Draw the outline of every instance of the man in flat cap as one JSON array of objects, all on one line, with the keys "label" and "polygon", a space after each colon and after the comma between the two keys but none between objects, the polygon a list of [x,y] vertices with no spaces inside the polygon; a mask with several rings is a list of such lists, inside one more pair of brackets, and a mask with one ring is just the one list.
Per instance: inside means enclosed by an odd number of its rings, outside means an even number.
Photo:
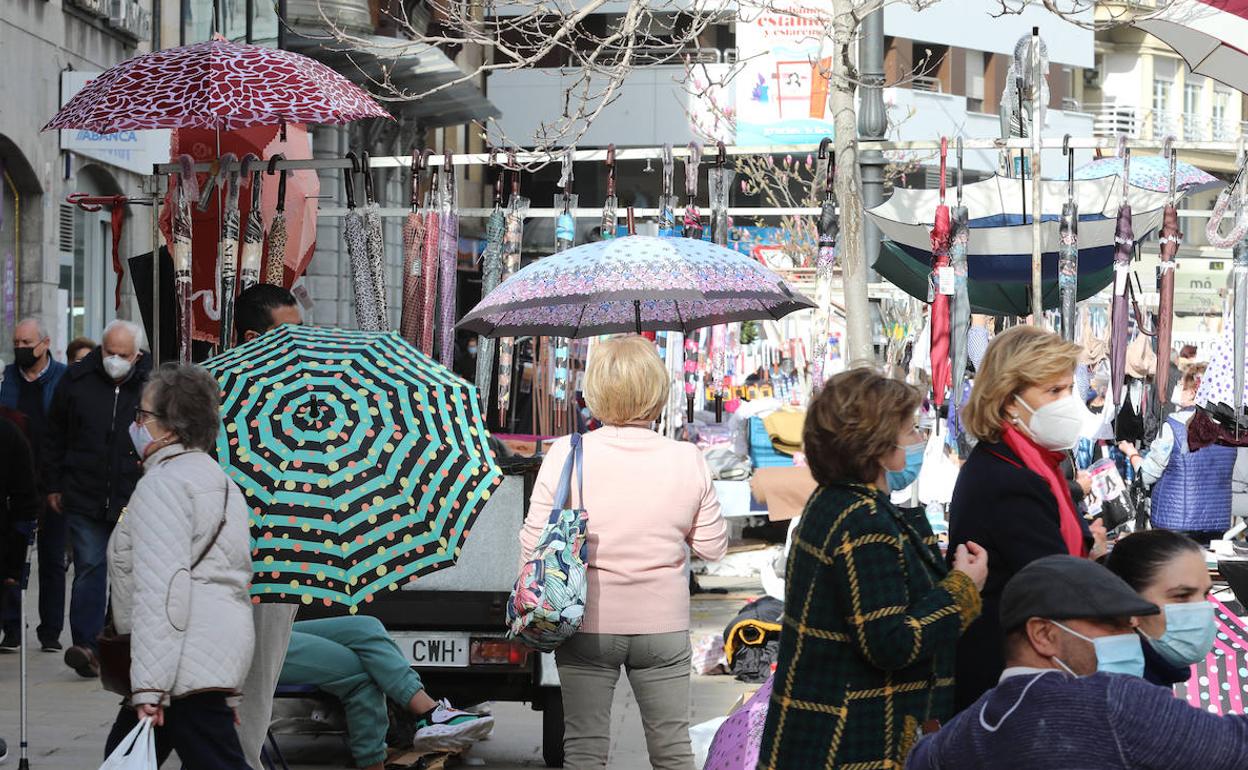
[{"label": "man in flat cap", "polygon": [[1241,716],[1217,716],[1178,700],[1171,691],[1142,680],[1143,658],[1135,617],[1158,614],[1159,608],[1138,596],[1123,580],[1093,561],[1057,554],[1036,561],[1019,571],[1005,587],[1001,603],[1001,621],[1006,633],[1006,667],[997,686],[935,733],[917,743],[908,760],[906,770],[1072,770],[1178,769],[1225,770],[1248,768],[1248,720]]}]

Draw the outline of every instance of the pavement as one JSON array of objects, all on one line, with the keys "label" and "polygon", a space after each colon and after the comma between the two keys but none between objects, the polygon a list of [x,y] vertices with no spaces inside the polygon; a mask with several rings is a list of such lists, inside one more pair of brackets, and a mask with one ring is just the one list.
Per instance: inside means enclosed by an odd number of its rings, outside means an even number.
[{"label": "pavement", "polygon": [[[103,761],[103,745],[118,709],[120,698],[101,689],[97,680],[84,680],[64,665],[61,654],[42,653],[36,649],[28,655],[30,767],[34,770],[96,770]],[[502,770],[541,767],[541,715],[525,704],[497,703],[489,705],[497,721],[493,735],[466,754],[464,764]],[[693,598],[692,632],[695,639],[721,631],[746,601],[762,593],[757,580],[701,577],[702,586],[728,591],[724,593],[700,593]],[[638,707],[625,677],[620,678],[613,715],[611,770],[643,770],[649,767]],[[354,767],[341,737],[301,738],[283,737],[281,747],[292,770],[331,770]],[[724,715],[742,694],[754,688],[726,676],[692,677],[691,725]],[[0,737],[8,741],[10,755],[5,767],[17,767],[19,724],[19,655],[0,653]],[[171,758],[164,767],[178,768],[177,758]],[[37,621],[31,619],[30,636]],[[66,629],[62,642],[69,640]]]}]

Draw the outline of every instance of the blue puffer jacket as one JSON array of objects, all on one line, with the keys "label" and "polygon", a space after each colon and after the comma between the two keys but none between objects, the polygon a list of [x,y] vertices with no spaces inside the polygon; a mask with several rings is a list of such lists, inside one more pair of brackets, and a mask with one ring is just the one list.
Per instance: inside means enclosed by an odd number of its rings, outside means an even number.
[{"label": "blue puffer jacket", "polygon": [[1212,444],[1193,452],[1188,450],[1187,425],[1171,416],[1167,420],[1175,437],[1173,449],[1164,471],[1152,490],[1151,520],[1155,527],[1188,532],[1224,531],[1230,527],[1231,501],[1231,477],[1236,458],[1235,448]]},{"label": "blue puffer jacket", "polygon": [[[60,381],[67,369],[66,365],[51,358],[48,365],[37,380],[43,387],[44,414],[50,412],[53,396]],[[4,368],[3,379],[0,383],[0,406],[16,409],[18,404],[19,394],[19,387],[22,376],[16,364],[10,364]]]}]

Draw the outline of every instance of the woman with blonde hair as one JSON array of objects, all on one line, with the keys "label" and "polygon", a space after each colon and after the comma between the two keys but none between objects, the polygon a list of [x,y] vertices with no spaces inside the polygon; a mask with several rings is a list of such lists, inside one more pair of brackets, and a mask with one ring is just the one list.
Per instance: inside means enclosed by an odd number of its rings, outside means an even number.
[{"label": "woman with blonde hair", "polygon": [[[668,401],[670,378],[651,341],[631,335],[599,343],[591,352],[584,383],[586,404],[603,427],[583,436],[583,498],[572,501],[587,512],[589,549],[586,605],[581,631],[556,651],[565,712],[565,767],[576,770],[607,767],[614,690],[623,667],[641,711],[651,765],[660,770],[693,770],[694,764],[688,731],[691,658],[688,574],[690,551],[703,560],[716,561],[727,552],[726,528],[707,465],[697,447],[665,438],[651,429]],[[537,476],[520,542],[526,559],[532,552],[553,508],[560,475],[571,448],[569,437],[553,444]]]},{"label": "woman with blonde hair", "polygon": [[996,684],[1004,668],[1004,636],[998,620],[998,606],[1004,586],[1015,573],[1034,560],[1054,553],[1097,558],[1105,553],[1104,529],[1097,520],[1090,528],[1076,508],[1062,463],[1091,419],[1082,398],[1074,392],[1074,375],[1082,348],[1038,327],[1023,325],[1001,332],[988,346],[971,395],[961,417],[966,429],[979,441],[959,473],[949,510],[951,548],[972,540],[986,548],[991,566],[983,593],[984,612],[959,641],[956,680],[958,710],[967,707]]},{"label": "woman with blonde hair", "polygon": [[952,571],[946,566],[925,515],[901,511],[889,501],[888,475],[906,469],[910,453],[925,442],[915,423],[922,395],[914,387],[860,367],[832,377],[809,408],[804,429],[804,452],[818,486],[794,531],[786,576],[785,609],[778,662],[757,765],[766,770],[805,768],[901,768],[924,723],[952,718],[954,653],[958,636],[981,611],[980,591],[989,569],[982,548],[969,542],[955,550]]}]

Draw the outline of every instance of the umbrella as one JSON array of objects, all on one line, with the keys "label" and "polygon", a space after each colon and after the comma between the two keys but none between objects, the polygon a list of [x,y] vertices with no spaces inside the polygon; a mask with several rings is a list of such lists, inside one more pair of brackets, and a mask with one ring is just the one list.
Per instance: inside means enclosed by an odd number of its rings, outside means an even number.
[{"label": "umbrella", "polygon": [[[1242,324],[1236,323],[1233,328],[1227,326],[1222,336],[1214,345],[1209,356],[1209,364],[1196,394],[1196,404],[1207,411],[1215,419],[1228,417],[1225,413],[1232,405],[1241,405],[1248,400],[1248,392],[1245,388],[1244,375],[1245,337]],[[1244,257],[1248,256],[1248,248],[1240,248],[1239,253],[1242,265]],[[1236,406],[1236,414],[1240,416],[1237,424],[1247,424]],[[1225,424],[1230,425],[1230,420],[1221,419]]]},{"label": "umbrella", "polygon": [[[509,164],[512,168],[511,193],[504,222],[502,258],[503,268],[502,277],[504,281],[514,274],[520,267],[523,238],[523,222],[529,206],[529,200],[520,196],[520,171],[515,162],[515,156],[512,152],[509,156]],[[500,414],[505,412],[510,402],[513,363],[514,341],[513,337],[503,337],[499,342],[498,406]]]},{"label": "umbrella", "polygon": [[[222,173],[228,180],[226,189],[224,214],[218,256],[219,283],[218,304],[220,313],[219,344],[222,350],[229,349],[233,331],[233,312],[236,289],[237,255],[240,230],[240,215],[238,207],[240,188],[240,178],[246,176],[251,161],[255,159],[254,155],[247,155],[240,165],[234,165],[235,157],[227,152],[221,159],[223,169]],[[211,194],[211,186],[204,193]]]},{"label": "umbrella", "polygon": [[690,142],[688,146],[689,150],[689,155],[685,162],[686,186],[687,201],[684,216],[684,237],[696,239],[701,239],[703,235],[703,227],[701,221],[701,216],[696,204],[701,156],[701,146],[696,142]]},{"label": "umbrella", "polygon": [[418,344],[420,320],[421,256],[425,223],[424,216],[420,211],[420,175],[423,169],[423,157],[418,151],[413,150],[411,161],[410,200],[411,209],[405,220],[402,234],[404,259],[403,266],[403,280],[400,329],[401,334],[409,343]]},{"label": "umbrella", "polygon": [[349,153],[347,157],[352,160],[353,166],[344,176],[348,212],[344,218],[344,237],[351,273],[357,326],[366,331],[379,331],[373,327],[377,318],[377,299],[375,295],[375,286],[370,274],[370,265],[364,217],[358,208],[355,195],[354,178],[359,169],[355,153]]},{"label": "umbrella", "polygon": [[930,237],[932,252],[932,288],[929,300],[931,304],[929,327],[931,335],[931,371],[934,403],[939,406],[944,403],[946,390],[950,384],[949,335],[950,331],[949,298],[953,290],[952,282],[945,277],[953,271],[949,263],[949,250],[951,231],[949,210],[945,202],[947,145],[947,138],[942,136],[940,158],[940,196]]},{"label": "umbrella", "polygon": [[421,281],[417,346],[425,355],[432,356],[434,345],[434,317],[438,275],[438,265],[441,247],[440,220],[442,197],[440,186],[440,175],[435,167],[429,164],[429,157],[433,154],[432,150],[425,149],[425,162],[430,171],[424,230],[424,240],[421,247]]},{"label": "umbrella", "polygon": [[1233,394],[1232,403],[1237,420],[1241,417],[1244,400],[1246,326],[1248,322],[1248,240],[1240,240],[1233,253],[1232,283],[1233,289],[1233,341],[1234,361]]},{"label": "umbrella", "polygon": [[448,149],[445,154],[443,196],[439,218],[439,241],[438,258],[439,262],[438,299],[439,317],[438,321],[439,353],[438,359],[444,366],[452,366],[454,361],[454,325],[456,318],[456,294],[459,230],[454,169],[451,153]]},{"label": "umbrella", "polygon": [[832,139],[826,136],[819,145],[818,158],[826,161],[824,196],[818,226],[818,249],[815,285],[816,312],[812,330],[814,337],[812,347],[812,382],[814,390],[819,391],[823,385],[829,335],[834,272],[836,257],[836,243],[839,232],[834,182],[835,172],[835,154],[831,147]]},{"label": "umbrella", "polygon": [[[573,156],[574,148],[568,147],[563,158],[561,178],[559,185],[563,191],[561,195],[562,211],[557,220],[555,253],[559,253],[573,246],[575,239],[575,221],[571,211],[575,207],[576,196],[572,194],[573,174]],[[569,341],[565,338],[557,337],[552,340],[554,363],[551,389],[555,405],[555,422],[556,428],[560,433],[565,422],[569,371],[570,352]]]},{"label": "umbrella", "polygon": [[659,205],[658,224],[658,235],[662,237],[675,237],[676,229],[674,210],[676,203],[673,193],[674,162],[671,143],[665,143],[662,148],[662,188]]},{"label": "umbrella", "polygon": [[561,204],[562,210],[557,219],[555,230],[556,234],[555,253],[560,252],[570,247],[575,239],[575,219],[571,211],[575,206],[575,197],[572,192],[573,174],[573,158],[574,148],[568,147],[565,152],[561,166],[561,175],[558,185],[562,191],[558,198],[557,203]]},{"label": "umbrella", "polygon": [[365,243],[368,260],[368,276],[372,283],[372,294],[375,299],[373,310],[374,319],[369,329],[375,331],[388,331],[390,327],[385,276],[386,272],[384,240],[379,207],[373,189],[373,184],[368,152],[363,152],[361,158],[365,203],[362,213],[364,219]]},{"label": "umbrella", "polygon": [[173,224],[173,244],[172,255],[174,267],[179,329],[178,341],[180,363],[192,362],[192,282],[191,265],[192,243],[192,202],[198,198],[198,189],[193,157],[183,154],[178,159],[180,172],[176,193],[177,204]]},{"label": "umbrella", "polygon": [[608,145],[606,163],[608,169],[607,182],[607,192],[603,207],[600,231],[602,239],[610,239],[616,237],[618,200],[616,194],[615,144]]},{"label": "umbrella", "polygon": [[1058,280],[1061,297],[1061,310],[1063,337],[1069,341],[1074,341],[1076,320],[1076,296],[1078,285],[1079,243],[1078,236],[1079,214],[1074,189],[1074,151],[1069,148],[1070,135],[1065,136],[1062,149],[1068,160],[1068,179],[1067,198],[1063,206],[1059,229],[1058,266]]},{"label": "umbrella", "polygon": [[354,610],[380,592],[454,564],[479,512],[500,480],[473,387],[423,355],[395,333],[360,332],[302,326],[284,326],[204,363],[221,384],[223,429],[218,440],[218,456],[228,475],[243,489],[252,512],[253,601],[338,603]]},{"label": "umbrella", "polygon": [[1111,313],[1112,330],[1111,335],[1111,391],[1114,404],[1121,405],[1121,394],[1126,374],[1125,368],[1126,360],[1128,321],[1128,301],[1130,262],[1133,255],[1135,237],[1133,232],[1131,207],[1128,199],[1130,174],[1130,149],[1125,147],[1125,138],[1119,138],[1119,153],[1123,158],[1123,192],[1118,214],[1115,235],[1114,270],[1114,286]]},{"label": "umbrella", "polygon": [[1175,173],[1177,152],[1167,145],[1166,152],[1169,156],[1171,172],[1169,188],[1170,197],[1163,214],[1163,222],[1159,237],[1160,253],[1159,307],[1156,333],[1159,361],[1155,374],[1158,398],[1162,404],[1168,403],[1171,394],[1169,382],[1173,312],[1175,258],[1182,239],[1177,211],[1174,200],[1176,192],[1176,178]]},{"label": "umbrella", "polygon": [[969,215],[967,207],[963,205],[963,148],[962,137],[957,138],[957,203],[951,214],[950,262],[954,275],[954,291],[951,310],[950,354],[952,370],[951,375],[954,412],[964,403],[960,398],[963,391],[968,353],[968,340],[971,310],[968,289],[967,264],[968,223]]},{"label": "umbrella", "polygon": [[[714,167],[708,173],[708,188],[711,210],[711,241],[720,246],[728,246],[730,222],[728,214],[729,194],[736,171],[726,164],[726,147],[720,140],[717,144],[717,157]],[[712,328],[709,354],[710,378],[715,395],[717,421],[722,419],[723,397],[727,367],[727,347],[728,331],[726,325],[718,324]]]},{"label": "umbrella", "polygon": [[240,269],[240,289],[245,290],[259,282],[264,236],[264,229],[261,211],[261,176],[263,171],[258,169],[251,173],[251,197],[241,252]]},{"label": "umbrella", "polygon": [[767,682],[741,707],[732,713],[716,732],[711,744],[703,770],[754,770],[758,763],[764,729],[773,687],[773,678],[768,678]]},{"label": "umbrella", "polygon": [[[1131,160],[1131,186],[1152,191],[1170,193],[1172,189],[1183,196],[1202,191],[1220,188],[1224,185],[1222,181],[1189,163],[1172,160],[1164,150],[1161,156],[1133,156]],[[1123,158],[1112,156],[1094,160],[1074,170],[1073,179],[1081,181],[1109,177],[1119,178],[1124,175]]]},{"label": "umbrella", "polygon": [[672,330],[684,332],[710,325],[745,320],[776,320],[794,311],[815,307],[813,302],[791,289],[783,279],[754,259],[729,249],[701,240],[630,236],[586,244],[532,263],[492,291],[459,323],[460,328],[491,336],[547,335],[577,338],[611,333]]},{"label": "umbrella", "polygon": [[1245,713],[1245,702],[1248,698],[1248,676],[1246,654],[1248,647],[1248,628],[1227,606],[1211,595],[1208,599],[1215,605],[1215,624],[1217,628],[1212,649],[1205,659],[1193,665],[1189,679],[1174,686],[1175,695],[1196,708],[1221,716]]},{"label": "umbrella", "polygon": [[[505,216],[502,209],[502,195],[504,171],[500,166],[495,178],[493,209],[485,224],[486,245],[483,253],[482,276],[482,288],[483,296],[492,291],[501,282],[503,270],[502,248],[505,225]],[[478,341],[478,354],[476,364],[475,382],[483,403],[488,399],[491,387],[494,368],[495,339],[483,338]]]},{"label": "umbrella", "polygon": [[1156,12],[1130,23],[1156,37],[1169,46],[1184,59],[1192,72],[1210,77],[1240,91],[1248,91],[1248,59],[1243,42],[1248,36],[1248,8],[1238,3],[1228,3],[1221,0],[1172,0],[1159,6]]},{"label": "umbrella", "polygon": [[115,65],[93,78],[42,129],[83,129],[105,134],[128,130],[199,127],[226,131],[253,126],[287,123],[339,124],[370,117],[391,117],[372,97],[338,73],[313,59],[285,50],[215,40],[142,54]]},{"label": "umbrella", "polygon": [[[267,249],[267,256],[264,273],[264,282],[272,285],[285,286],[285,256],[288,238],[285,212],[287,173],[284,169],[279,175],[276,210],[269,227]],[[280,154],[275,154],[270,158],[268,175],[275,173],[275,162],[284,157]]]}]

